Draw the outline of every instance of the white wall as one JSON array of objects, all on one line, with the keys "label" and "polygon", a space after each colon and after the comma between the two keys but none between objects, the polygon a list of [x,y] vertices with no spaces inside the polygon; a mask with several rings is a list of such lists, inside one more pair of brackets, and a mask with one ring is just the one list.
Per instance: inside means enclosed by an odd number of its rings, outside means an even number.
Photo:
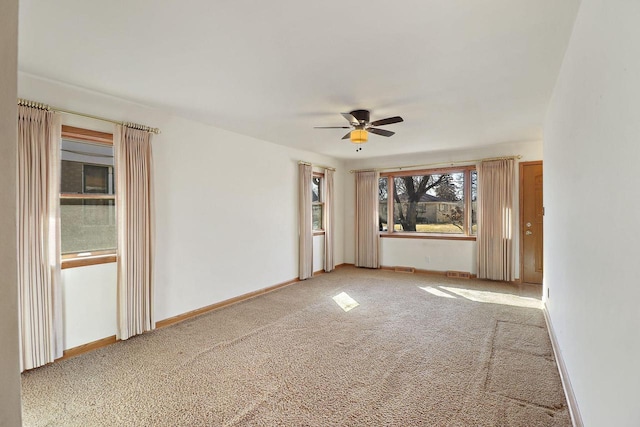
[{"label": "white wall", "polygon": [[[156,306],[158,319],[173,316],[210,304],[298,277],[297,163],[300,159],[340,168],[342,164],[333,159],[272,144],[176,118],[162,125],[163,133],[154,145],[154,157],[156,168],[157,245],[158,251],[156,270],[157,285]],[[340,204],[335,210],[341,229],[342,209]],[[337,235],[336,250],[343,246],[342,238]],[[336,187],[339,192],[343,184],[336,179]],[[341,254],[336,254],[336,263],[342,263]]]},{"label": "white wall", "polygon": [[0,201],[0,257],[0,346],[0,426],[12,427],[21,425],[20,370],[19,364],[17,292],[16,209],[16,159],[17,137],[17,109],[16,105],[17,91],[17,46],[18,0],[3,0],[0,4],[0,66]]},{"label": "white wall", "polygon": [[[20,73],[18,91],[20,96],[67,109],[119,120],[126,120],[161,128],[162,133],[153,138],[156,213],[155,306],[156,321],[164,319],[243,294],[290,280],[298,277],[297,162],[302,160],[343,169],[343,164],[335,159],[270,143],[234,133],[120,99],[41,79]],[[343,263],[343,174],[336,172],[336,264]],[[67,124],[105,131],[111,131],[111,125],[71,116],[62,116]],[[102,273],[96,271],[96,282],[103,283]],[[78,337],[68,337],[68,342],[79,342]]]},{"label": "white wall", "polygon": [[381,266],[406,266],[424,270],[447,271],[468,271],[476,274],[476,241],[466,241],[419,239],[391,238],[381,238],[380,245]]},{"label": "white wall", "polygon": [[69,349],[110,336],[116,335],[117,329],[116,313],[117,309],[117,298],[116,281],[117,267],[116,263],[109,263],[66,269],[62,270],[63,294],[64,350]]},{"label": "white wall", "polygon": [[[405,266],[436,271],[456,270],[477,273],[476,250],[476,241],[458,241],[450,240],[382,238],[380,248],[381,264],[385,266]],[[367,159],[347,162],[345,170],[394,167],[447,162],[456,162],[501,156],[522,155],[522,161],[542,160],[542,141],[533,141],[529,142],[507,143],[465,150],[422,153],[400,156]],[[345,262],[353,264],[355,253],[355,233],[354,229],[355,207],[355,176],[347,173],[345,180]],[[515,270],[517,279],[519,276],[519,231],[514,234]],[[514,218],[517,231],[519,227],[519,194],[517,184],[514,195]],[[516,183],[519,182],[517,166],[516,168]],[[433,167],[446,167],[446,164]]]},{"label": "white wall", "polygon": [[323,235],[318,235],[313,237],[313,256],[312,271],[316,272],[320,270],[324,270],[324,240],[325,240]]},{"label": "white wall", "polygon": [[640,291],[638,272],[640,230],[637,219],[640,208],[638,168],[640,151],[640,1],[583,0],[547,115],[544,135],[545,165],[545,262],[544,285],[551,292],[546,304],[585,426],[640,426],[639,386],[640,382]]}]

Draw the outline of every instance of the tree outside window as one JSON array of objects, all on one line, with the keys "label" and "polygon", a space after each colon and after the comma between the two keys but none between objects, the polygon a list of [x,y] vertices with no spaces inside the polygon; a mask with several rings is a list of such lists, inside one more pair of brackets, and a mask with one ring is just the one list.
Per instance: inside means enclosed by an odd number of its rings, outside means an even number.
[{"label": "tree outside window", "polygon": [[477,176],[472,168],[414,171],[407,173],[396,173],[382,174],[379,185],[379,196],[380,230],[395,233],[426,233],[456,235],[468,235],[475,234],[475,206],[477,193],[474,189]]}]

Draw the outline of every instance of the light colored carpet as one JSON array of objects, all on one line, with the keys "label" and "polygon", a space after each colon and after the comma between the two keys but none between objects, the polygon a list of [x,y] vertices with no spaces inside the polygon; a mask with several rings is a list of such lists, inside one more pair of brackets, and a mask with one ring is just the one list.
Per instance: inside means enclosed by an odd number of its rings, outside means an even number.
[{"label": "light colored carpet", "polygon": [[[329,426],[333,425],[356,426],[571,426],[570,418],[538,299],[508,284],[350,268],[341,269],[235,305],[86,354],[23,374],[24,423],[28,426]],[[346,313],[332,298],[344,292],[359,304]]]}]

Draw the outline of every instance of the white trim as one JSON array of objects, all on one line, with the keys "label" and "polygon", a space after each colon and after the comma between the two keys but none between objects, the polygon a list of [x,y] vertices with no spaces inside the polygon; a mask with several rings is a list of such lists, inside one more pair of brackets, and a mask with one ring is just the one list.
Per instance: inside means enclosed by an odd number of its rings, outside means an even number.
[{"label": "white trim", "polygon": [[568,373],[563,359],[560,350],[552,325],[546,304],[543,305],[543,311],[556,362],[567,401],[569,411],[572,423],[574,427],[583,427],[583,423],[573,389],[571,385]]}]

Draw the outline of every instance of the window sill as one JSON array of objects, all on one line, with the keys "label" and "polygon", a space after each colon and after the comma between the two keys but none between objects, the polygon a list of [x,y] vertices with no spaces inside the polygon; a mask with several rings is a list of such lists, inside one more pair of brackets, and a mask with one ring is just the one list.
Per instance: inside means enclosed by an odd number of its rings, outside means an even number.
[{"label": "window sill", "polygon": [[313,236],[325,235],[325,231],[323,230],[314,230],[313,232]]},{"label": "window sill", "polygon": [[114,253],[104,253],[88,256],[80,257],[76,255],[64,255],[61,261],[61,269],[73,268],[94,265],[117,262],[117,255]]},{"label": "window sill", "polygon": [[449,240],[472,241],[476,241],[476,236],[459,235],[441,234],[414,233],[397,232],[380,232],[380,238],[396,238],[419,239]]}]

